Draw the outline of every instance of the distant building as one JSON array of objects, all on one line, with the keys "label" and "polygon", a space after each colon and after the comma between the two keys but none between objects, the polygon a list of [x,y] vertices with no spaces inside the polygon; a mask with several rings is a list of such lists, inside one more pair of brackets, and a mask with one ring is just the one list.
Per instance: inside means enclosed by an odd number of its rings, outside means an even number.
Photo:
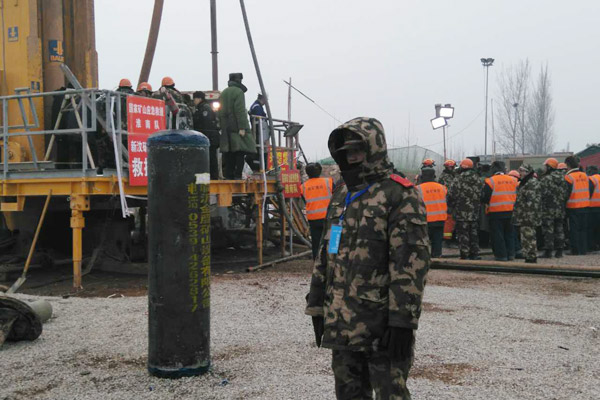
[{"label": "distant building", "polygon": [[580,159],[580,164],[585,167],[587,167],[591,165],[600,166],[600,144],[594,144],[587,147],[587,148],[576,154]]}]

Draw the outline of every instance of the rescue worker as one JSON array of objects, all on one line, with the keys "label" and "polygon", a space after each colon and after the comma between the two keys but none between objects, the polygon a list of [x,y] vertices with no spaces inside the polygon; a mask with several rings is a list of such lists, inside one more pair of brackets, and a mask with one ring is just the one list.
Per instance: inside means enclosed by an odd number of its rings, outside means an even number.
[{"label": "rescue worker", "polygon": [[426,168],[431,168],[435,167],[435,162],[433,159],[427,158],[429,159],[424,159],[422,163],[421,169]]},{"label": "rescue worker", "polygon": [[220,100],[221,107],[218,114],[221,128],[221,140],[220,145],[223,158],[225,179],[242,179],[242,173],[244,165],[244,156],[247,154],[252,154],[256,153],[256,149],[255,140],[253,135],[247,118],[244,94],[248,89],[242,84],[243,73],[231,73],[229,76],[228,87],[221,93]]},{"label": "rescue worker", "polygon": [[[266,119],[267,115],[264,109],[264,105],[266,104],[266,97],[261,94],[258,94],[257,99],[252,104],[248,112],[250,118],[251,126],[256,138],[257,150],[260,146],[261,130],[262,126],[262,136],[265,143],[265,150],[269,143],[268,124]],[[258,152],[255,154],[250,154],[245,157],[247,163],[254,172],[259,172],[261,168],[259,155]],[[266,156],[265,158],[265,166],[266,164]]]},{"label": "rescue worker", "polygon": [[[448,190],[456,178],[457,174],[455,169],[456,167],[456,161],[449,159],[444,162],[444,168],[439,178],[438,179],[438,183],[444,185]],[[452,216],[452,210],[448,208],[446,221],[444,225],[443,232],[443,239],[448,241],[452,239],[455,226],[455,222]]]},{"label": "rescue worker", "polygon": [[154,93],[154,97],[164,100],[168,103],[169,94],[173,98],[174,102],[180,104],[185,104],[184,99],[182,94],[179,90],[175,88],[175,82],[171,77],[167,76],[161,80],[161,87],[158,92]]},{"label": "rescue worker", "polygon": [[444,225],[447,218],[447,201],[446,203],[447,190],[446,186],[435,182],[435,170],[432,168],[423,168],[421,175],[421,183],[417,187],[425,204],[427,217],[428,233],[431,243],[431,256],[435,258],[441,257],[442,253],[442,248]]},{"label": "rescue worker", "polygon": [[345,184],[335,190],[328,210],[325,230],[313,271],[306,313],[312,317],[317,345],[333,349],[332,362],[337,399],[371,399],[374,389],[377,399],[411,399],[406,382],[413,359],[415,336],[421,311],[422,298],[430,259],[425,207],[418,192],[410,181],[392,174],[392,165],[389,160],[383,127],[377,119],[362,117],[346,122],[331,133],[328,142],[330,153],[339,166]]},{"label": "rescue worker", "polygon": [[597,166],[589,166],[586,171],[590,181],[590,201],[588,209],[589,216],[588,219],[588,251],[595,251],[600,249],[600,176]]},{"label": "rescue worker", "polygon": [[492,176],[485,179],[485,183],[482,194],[482,203],[487,205],[487,215],[489,219],[491,240],[494,254],[496,261],[502,261],[513,260],[515,256],[514,233],[514,229],[512,223],[512,214],[517,195],[516,191],[518,182],[516,178],[509,176],[504,173],[505,169],[503,161],[494,161],[491,166],[491,170]]},{"label": "rescue worker", "polygon": [[179,90],[175,88],[175,82],[171,77],[167,76],[162,79],[160,89],[152,95],[153,97],[159,99],[164,100],[166,107],[172,117],[167,119],[167,129],[193,129],[193,115],[185,100],[184,95]]},{"label": "rescue worker", "polygon": [[587,210],[590,200],[590,183],[587,175],[579,169],[579,158],[576,156],[568,156],[565,161],[568,168],[565,178],[568,185],[567,192],[569,196],[566,202],[567,215],[569,227],[569,232],[571,251],[571,255],[585,255],[587,251]]},{"label": "rescue worker", "polygon": [[512,171],[509,171],[508,175],[513,177],[519,180],[521,179],[521,175],[519,171],[515,170],[510,170]]},{"label": "rescue worker", "polygon": [[195,91],[193,95],[194,110],[193,115],[194,130],[201,132],[210,140],[209,152],[210,162],[210,174],[211,180],[219,180],[218,150],[220,143],[220,136],[216,121],[216,117],[212,108],[205,100],[206,96],[204,92],[200,91]]},{"label": "rescue worker", "polygon": [[542,229],[544,240],[544,252],[541,258],[552,258],[554,250],[554,257],[559,258],[563,257],[563,252],[565,236],[564,228],[565,210],[565,201],[563,200],[567,198],[567,186],[562,173],[558,168],[559,164],[555,158],[549,158],[544,161],[545,172],[540,181],[542,224]]},{"label": "rescue worker", "polygon": [[[121,126],[123,130],[127,130],[127,96],[135,93],[132,87],[131,81],[126,78],[120,79],[119,85],[116,91],[125,94],[122,96],[120,96],[121,112],[120,111],[121,117]],[[116,112],[116,105],[115,110]]]},{"label": "rescue worker", "polygon": [[313,259],[316,259],[319,245],[325,224],[327,209],[333,193],[333,178],[321,178],[322,166],[318,163],[309,163],[305,169],[309,179],[301,185],[301,192],[306,204],[306,215],[309,225],[312,245]]},{"label": "rescue worker", "polygon": [[540,183],[534,176],[534,169],[528,164],[523,164],[519,169],[521,179],[517,193],[516,201],[514,205],[513,216],[514,225],[518,226],[522,251],[526,263],[537,263],[537,240],[536,229],[541,223],[541,198]]},{"label": "rescue worker", "polygon": [[151,98],[153,93],[152,86],[147,82],[142,82],[138,85],[136,93],[135,94],[139,96]]},{"label": "rescue worker", "polygon": [[444,163],[444,168],[440,175],[437,182],[449,188],[454,180],[456,179],[457,174],[455,170],[456,164],[455,160],[446,160]]},{"label": "rescue worker", "polygon": [[456,222],[456,236],[459,244],[460,258],[476,260],[481,259],[479,255],[478,223],[480,210],[480,198],[483,185],[482,180],[474,168],[474,162],[470,159],[466,158],[460,162],[458,174],[454,182],[449,189],[447,202],[449,207],[452,211],[453,218]]}]

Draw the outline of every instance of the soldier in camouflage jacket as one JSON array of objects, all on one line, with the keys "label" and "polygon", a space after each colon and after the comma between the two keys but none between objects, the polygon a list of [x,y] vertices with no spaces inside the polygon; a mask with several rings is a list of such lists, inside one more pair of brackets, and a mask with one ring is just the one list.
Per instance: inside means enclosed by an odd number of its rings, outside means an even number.
[{"label": "soldier in camouflage jacket", "polygon": [[[378,399],[411,399],[406,383],[413,356],[414,337],[421,311],[421,303],[430,259],[425,206],[418,192],[408,180],[392,174],[392,165],[388,158],[384,131],[380,122],[371,118],[356,118],[342,125],[331,133],[328,144],[331,154],[340,167],[344,183],[335,191],[328,210],[325,232],[313,271],[306,313],[313,317],[317,344],[333,350],[333,367],[336,386],[336,394],[339,399],[371,398],[374,389]],[[341,229],[341,237],[336,241],[337,231]]]},{"label": "soldier in camouflage jacket", "polygon": [[537,250],[536,229],[541,223],[541,196],[540,183],[534,176],[534,169],[528,164],[524,164],[519,169],[521,180],[518,187],[517,196],[512,216],[514,225],[518,226],[521,240],[522,251],[526,263],[537,263]]},{"label": "soldier in camouflage jacket", "polygon": [[555,257],[560,258],[565,245],[565,236],[564,223],[566,216],[565,203],[569,196],[568,186],[565,180],[563,171],[557,169],[558,165],[558,161],[553,158],[548,158],[544,163],[546,171],[540,182],[542,230],[544,237],[544,247],[545,251],[541,258],[550,258],[553,256],[552,251],[555,250]]},{"label": "soldier in camouflage jacket", "polygon": [[460,255],[461,259],[480,259],[479,254],[478,234],[479,226],[478,222],[480,213],[481,202],[480,198],[483,186],[483,181],[477,172],[473,167],[473,162],[469,159],[463,159],[460,164],[459,173],[453,183],[449,188],[447,200],[449,209],[452,210],[452,215],[456,223],[456,234],[459,245]]}]

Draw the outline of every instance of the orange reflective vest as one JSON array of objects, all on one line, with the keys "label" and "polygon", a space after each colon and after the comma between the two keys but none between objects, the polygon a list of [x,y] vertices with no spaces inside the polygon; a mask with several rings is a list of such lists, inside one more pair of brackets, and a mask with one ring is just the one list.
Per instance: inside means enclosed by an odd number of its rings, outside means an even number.
[{"label": "orange reflective vest", "polygon": [[302,193],[306,203],[306,215],[308,220],[314,220],[325,219],[330,200],[332,196],[333,181],[332,178],[311,178],[302,184]]},{"label": "orange reflective vest", "polygon": [[590,180],[593,182],[594,186],[594,190],[590,199],[589,207],[600,207],[600,174],[594,174],[596,175],[590,176]]},{"label": "orange reflective vest", "polygon": [[428,222],[446,221],[447,217],[447,203],[446,201],[447,189],[444,185],[434,182],[426,182],[416,186],[421,194],[426,207],[427,221]]},{"label": "orange reflective vest", "polygon": [[517,179],[511,176],[503,174],[495,175],[490,178],[485,179],[486,184],[492,189],[492,193],[487,211],[489,213],[513,211],[516,200],[518,183]]},{"label": "orange reflective vest", "polygon": [[565,176],[565,180],[570,183],[572,187],[570,195],[566,205],[566,209],[575,209],[588,207],[590,202],[589,187],[589,180],[587,175],[580,171],[576,170],[572,172],[568,172]]}]

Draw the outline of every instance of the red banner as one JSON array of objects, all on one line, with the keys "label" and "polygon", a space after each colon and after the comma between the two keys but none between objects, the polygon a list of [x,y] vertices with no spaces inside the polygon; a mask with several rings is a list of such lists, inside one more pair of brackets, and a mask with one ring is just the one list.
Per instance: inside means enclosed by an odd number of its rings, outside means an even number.
[{"label": "red banner", "polygon": [[280,179],[284,189],[283,190],[284,198],[296,198],[301,197],[301,178],[300,171],[295,169],[285,170],[280,172]]},{"label": "red banner", "polygon": [[[290,168],[288,160],[288,156],[289,154],[288,150],[280,148],[276,148],[277,162],[278,166],[280,167],[282,171],[289,170]],[[266,151],[268,151],[267,164],[267,170],[271,170],[274,168],[273,161],[273,156],[272,151],[270,146],[267,146]],[[296,168],[296,152],[293,152],[293,168]]]},{"label": "red banner", "polygon": [[166,126],[165,109],[165,104],[163,100],[134,96],[127,96],[127,119],[128,141],[129,167],[129,184],[132,186],[145,186],[148,184],[147,171],[147,138],[153,133],[157,131],[164,130]]}]

